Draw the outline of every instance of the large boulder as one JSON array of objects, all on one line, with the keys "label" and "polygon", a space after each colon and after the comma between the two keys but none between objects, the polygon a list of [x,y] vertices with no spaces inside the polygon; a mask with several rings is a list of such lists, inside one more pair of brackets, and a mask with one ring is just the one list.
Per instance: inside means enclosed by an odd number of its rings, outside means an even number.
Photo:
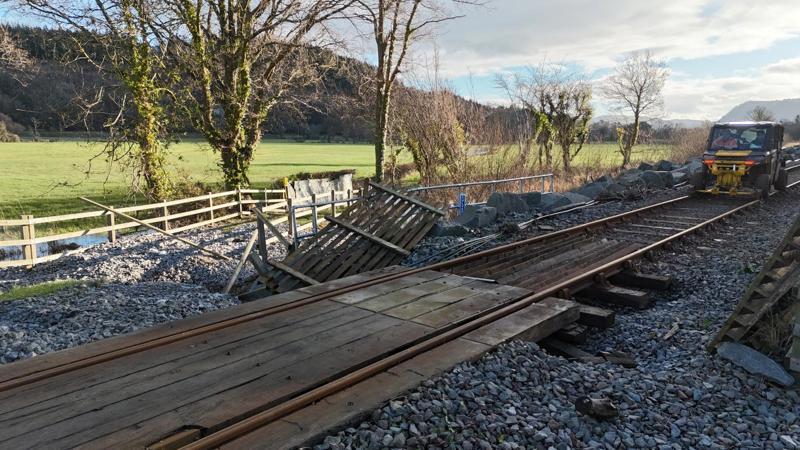
[{"label": "large boulder", "polygon": [[724,342],[718,347],[717,352],[719,356],[742,368],[752,374],[761,376],[784,387],[788,387],[794,384],[795,380],[783,367],[767,356],[747,346],[738,343],[730,342]]},{"label": "large boulder", "polygon": [[429,235],[440,237],[445,236],[453,236],[457,237],[466,235],[470,231],[464,226],[459,224],[453,223],[443,223],[437,222],[434,226],[429,233]]},{"label": "large boulder", "polygon": [[670,172],[672,176],[673,180],[673,185],[675,185],[683,182],[688,181],[689,177],[688,172],[681,170],[676,170],[671,172]]},{"label": "large boulder", "polygon": [[475,205],[469,205],[465,208],[464,213],[455,218],[454,222],[457,224],[473,228],[480,227],[484,227],[495,223],[497,216],[497,209],[491,206]]},{"label": "large boulder", "polygon": [[701,159],[696,158],[688,161],[681,169],[685,169],[690,177],[695,174],[703,173],[705,167]]},{"label": "large boulder", "polygon": [[614,180],[612,176],[608,174],[606,174],[596,179],[595,182],[600,183],[606,184],[610,184],[614,182]]},{"label": "large boulder", "polygon": [[561,193],[549,192],[541,195],[541,208],[544,210],[549,210],[568,205],[572,203],[570,199],[565,195]]},{"label": "large boulder", "polygon": [[629,187],[644,184],[644,182],[640,175],[643,173],[637,170],[635,171],[629,171],[625,172],[618,176],[616,182],[625,187]]},{"label": "large boulder", "polygon": [[541,202],[542,192],[530,192],[522,194],[526,202],[530,209],[534,209],[538,208]]},{"label": "large boulder", "polygon": [[623,196],[626,190],[625,186],[617,183],[613,183],[606,186],[604,197],[600,198],[614,198]]},{"label": "large boulder", "polygon": [[[663,172],[652,171],[654,170],[649,170],[641,173],[639,177],[644,183],[648,188],[661,189],[667,187],[665,177],[660,174]],[[669,176],[671,183],[671,173],[666,172]]]},{"label": "large boulder", "polygon": [[651,164],[644,162],[643,162],[639,164],[638,169],[640,171],[649,171],[654,169],[654,166]]},{"label": "large boulder", "polygon": [[567,192],[562,194],[569,200],[570,204],[586,203],[591,201],[593,199],[579,193],[571,192]]},{"label": "large boulder", "polygon": [[503,192],[494,192],[489,198],[487,202],[487,206],[496,208],[497,214],[503,215],[510,213],[527,213],[530,209],[527,199],[526,194],[522,194]]},{"label": "large boulder", "polygon": [[587,184],[583,186],[576,191],[578,194],[582,195],[591,199],[596,199],[602,197],[606,192],[606,188],[608,184],[600,182],[595,181]]},{"label": "large boulder", "polygon": [[671,171],[675,168],[672,162],[671,162],[667,160],[662,160],[655,164],[654,169],[654,170],[659,171]]}]

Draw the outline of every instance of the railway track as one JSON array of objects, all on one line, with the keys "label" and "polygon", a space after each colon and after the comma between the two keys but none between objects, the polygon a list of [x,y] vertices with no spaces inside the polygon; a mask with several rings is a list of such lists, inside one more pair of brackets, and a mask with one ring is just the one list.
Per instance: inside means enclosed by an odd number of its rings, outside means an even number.
[{"label": "railway track", "polygon": [[[268,304],[245,304],[235,310],[224,310],[128,336],[109,339],[87,346],[43,356],[0,369],[0,401],[34,393],[42,397],[25,406],[25,421],[18,421],[13,409],[0,411],[0,447],[18,442],[32,431],[28,422],[42,416],[43,421],[49,420],[46,406],[64,396],[74,398],[93,385],[102,386],[104,379],[88,377],[84,382],[61,382],[123,361],[127,364],[154,354],[168,362],[168,351],[186,342],[203,342],[206,336],[215,336],[321,306],[333,299],[341,298],[435,272],[449,274],[465,280],[480,280],[513,287],[507,300],[418,335],[409,336],[407,342],[313,383],[288,391],[274,401],[233,414],[214,427],[190,428],[184,439],[169,437],[161,448],[209,449],[223,446],[282,418],[388,370],[551,297],[569,298],[571,294],[600,283],[631,266],[631,262],[673,241],[757,204],[758,200],[723,198],[696,198],[687,196],[540,236],[421,268],[406,270],[392,268],[370,276],[358,276],[271,297]],[[71,441],[90,447],[107,446],[115,442],[106,434]],[[792,169],[793,186],[800,185],[800,164]],[[136,366],[118,369],[121,377],[137,371]],[[158,441],[163,435],[139,437],[149,443]]]}]

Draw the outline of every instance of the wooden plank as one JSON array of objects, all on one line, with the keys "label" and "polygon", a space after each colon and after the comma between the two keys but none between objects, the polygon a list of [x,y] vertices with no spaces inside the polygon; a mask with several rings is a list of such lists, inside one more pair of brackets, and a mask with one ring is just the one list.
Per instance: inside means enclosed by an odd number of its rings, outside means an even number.
[{"label": "wooden plank", "polygon": [[612,285],[593,285],[580,292],[580,295],[586,295],[595,300],[625,306],[643,309],[650,307],[652,303],[649,294],[645,292],[621,287]]},{"label": "wooden plank", "polygon": [[285,265],[277,261],[271,259],[266,262],[272,266],[287,273],[292,276],[308,284],[313,285],[320,284],[320,282],[301,273],[288,266]]},{"label": "wooden plank", "polygon": [[416,357],[380,374],[288,416],[281,420],[270,424],[221,447],[222,450],[250,450],[254,449],[273,450],[302,447],[310,445],[324,432],[342,427],[354,422],[379,407],[388,399],[396,397],[418,385],[428,378],[440,374],[461,362],[475,359],[491,348],[479,343],[462,339],[458,339]]},{"label": "wooden plank", "polygon": [[623,271],[611,278],[612,282],[628,286],[646,289],[665,290],[669,289],[672,284],[672,277],[668,276],[656,275],[630,271]]},{"label": "wooden plank", "polygon": [[269,228],[269,229],[281,242],[287,248],[291,247],[291,244],[286,237],[285,238],[279,229],[267,218],[263,214],[258,208],[253,208],[252,210],[256,215],[261,222]]},{"label": "wooden plank", "polygon": [[425,209],[431,212],[440,216],[446,215],[444,212],[410,196],[406,195],[382,185],[370,181],[369,184],[370,186],[391,194],[415,205]]},{"label": "wooden plank", "polygon": [[587,326],[575,323],[573,323],[557,331],[554,335],[556,338],[562,341],[574,344],[585,344],[588,338],[589,330]]},{"label": "wooden plank", "polygon": [[[282,367],[269,371],[263,367],[273,362],[265,357],[262,366],[240,373],[231,373],[231,378],[207,377],[204,383],[193,382],[168,392],[154,392],[145,394],[147,402],[141,398],[134,404],[109,405],[114,411],[106,411],[93,417],[84,417],[79,420],[81,428],[98,439],[89,442],[89,446],[111,446],[122,441],[132,446],[139,446],[153,441],[153,437],[175,428],[175,424],[191,423],[208,428],[217,427],[246,411],[261,410],[327,380],[331,375],[362,364],[424,335],[430,329],[401,322],[387,328],[385,319],[369,321],[359,328],[368,335],[332,349],[327,340],[334,340],[339,335],[320,336],[314,345],[304,341],[303,348],[316,347],[317,351],[312,358],[307,354],[299,357],[292,347],[286,350],[293,353],[283,357]],[[86,436],[76,439],[74,434],[58,441],[60,446],[86,442]],[[166,396],[174,401],[163,411],[163,401],[157,401],[156,396]],[[343,329],[340,340],[352,335],[359,330]],[[54,425],[62,433],[67,426],[76,424],[68,423]],[[35,439],[39,436],[26,436]]]},{"label": "wooden plank", "polygon": [[517,338],[524,340],[537,342],[554,333],[565,326],[574,322],[579,318],[579,307],[577,303],[555,298],[548,298],[533,304],[479,329],[465,335],[463,338],[494,346],[511,339]]},{"label": "wooden plank", "polygon": [[354,232],[366,238],[371,241],[388,249],[403,256],[409,256],[410,252],[393,244],[393,243],[386,241],[377,236],[362,230],[354,226],[348,222],[341,219],[330,216],[325,216],[325,219],[330,222]]},{"label": "wooden plank", "polygon": [[580,316],[578,323],[588,326],[603,329],[607,329],[614,325],[615,319],[615,311],[587,305],[580,305]]},{"label": "wooden plank", "polygon": [[386,294],[374,297],[354,304],[354,306],[372,311],[379,312],[399,306],[413,301],[419,298],[450,290],[471,282],[471,280],[451,275],[446,276]]},{"label": "wooden plank", "polygon": [[502,285],[495,286],[492,290],[474,295],[465,299],[454,305],[449,305],[414,318],[414,322],[429,326],[436,328],[440,328],[454,323],[459,322],[484,311],[503,305],[514,299],[530,294],[532,292],[525,289]]}]

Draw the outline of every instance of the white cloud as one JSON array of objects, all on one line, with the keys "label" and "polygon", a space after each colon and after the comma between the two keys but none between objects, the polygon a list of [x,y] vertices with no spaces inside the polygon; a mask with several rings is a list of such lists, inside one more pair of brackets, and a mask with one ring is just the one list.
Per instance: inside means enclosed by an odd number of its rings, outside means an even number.
[{"label": "white cloud", "polygon": [[670,79],[665,87],[665,96],[670,117],[677,118],[718,119],[734,106],[749,100],[775,100],[798,97],[800,93],[800,58],[782,60],[767,66],[749,76],[729,76],[700,78],[674,77]]},{"label": "white cloud", "polygon": [[717,1],[677,0],[662,2],[631,0],[598,1],[594,0],[496,0],[485,7],[472,8],[464,12],[466,17],[447,23],[439,37],[439,48],[443,71],[449,76],[458,76],[467,73],[491,73],[503,68],[535,63],[543,59],[574,62],[592,69],[609,67],[624,54],[635,50],[652,49],[659,57],[691,59],[763,49],[779,41],[799,36],[800,11],[795,0],[771,0],[765,3],[746,0]]},{"label": "white cloud", "polygon": [[[661,2],[634,0],[494,0],[488,7],[467,9],[464,18],[447,23],[437,40],[441,71],[444,76],[487,75],[543,61],[575,63],[589,70],[610,68],[627,53],[648,48],[662,59],[700,60],[705,57],[737,54],[765,49],[779,42],[800,36],[800,8],[795,0],[771,0],[765,3],[746,0],[676,0]],[[762,68],[745,66],[723,75],[693,78],[674,71],[665,89],[666,109],[669,117],[680,118],[716,119],[738,103],[755,99],[763,100],[796,97],[800,91],[800,58],[785,54],[785,59]]]}]

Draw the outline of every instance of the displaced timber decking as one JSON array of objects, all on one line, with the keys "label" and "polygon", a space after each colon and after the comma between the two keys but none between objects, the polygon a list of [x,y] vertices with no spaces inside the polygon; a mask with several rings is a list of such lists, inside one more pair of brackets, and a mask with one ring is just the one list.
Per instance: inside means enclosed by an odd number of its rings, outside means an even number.
[{"label": "displaced timber decking", "polygon": [[[397,351],[480,312],[497,307],[530,293],[527,289],[499,285],[429,270],[373,285],[199,335],[0,391],[0,448],[73,447],[102,448],[140,448],[191,428],[211,431],[282,402],[341,375]],[[323,292],[401,270],[391,268],[304,288],[115,339],[95,343],[0,367],[0,383],[72,361],[97,355],[124,344],[131,345],[242,314],[287,305]],[[504,330],[520,330],[538,319],[556,329],[578,318],[578,306],[559,308],[536,304],[524,310],[529,315],[523,318],[511,316],[495,323]],[[502,336],[493,324],[462,337],[493,346]],[[569,320],[552,321],[569,311]]]},{"label": "displaced timber decking", "polygon": [[800,282],[800,216],[798,216],[780,244],[751,283],[741,300],[722,328],[709,345],[709,350],[716,348],[719,344],[725,341],[741,342],[753,328],[778,302],[785,295]]},{"label": "displaced timber decking", "polygon": [[[349,207],[340,216],[327,218],[328,223],[317,235],[304,241],[281,262],[268,261],[263,249],[259,255],[251,255],[251,261],[260,275],[259,279],[265,293],[277,293],[284,292],[311,284],[328,281],[397,264],[410,254],[410,250],[424,237],[444,213],[414,198],[371,182],[371,189],[366,196]],[[254,296],[248,293],[248,298]]]}]

